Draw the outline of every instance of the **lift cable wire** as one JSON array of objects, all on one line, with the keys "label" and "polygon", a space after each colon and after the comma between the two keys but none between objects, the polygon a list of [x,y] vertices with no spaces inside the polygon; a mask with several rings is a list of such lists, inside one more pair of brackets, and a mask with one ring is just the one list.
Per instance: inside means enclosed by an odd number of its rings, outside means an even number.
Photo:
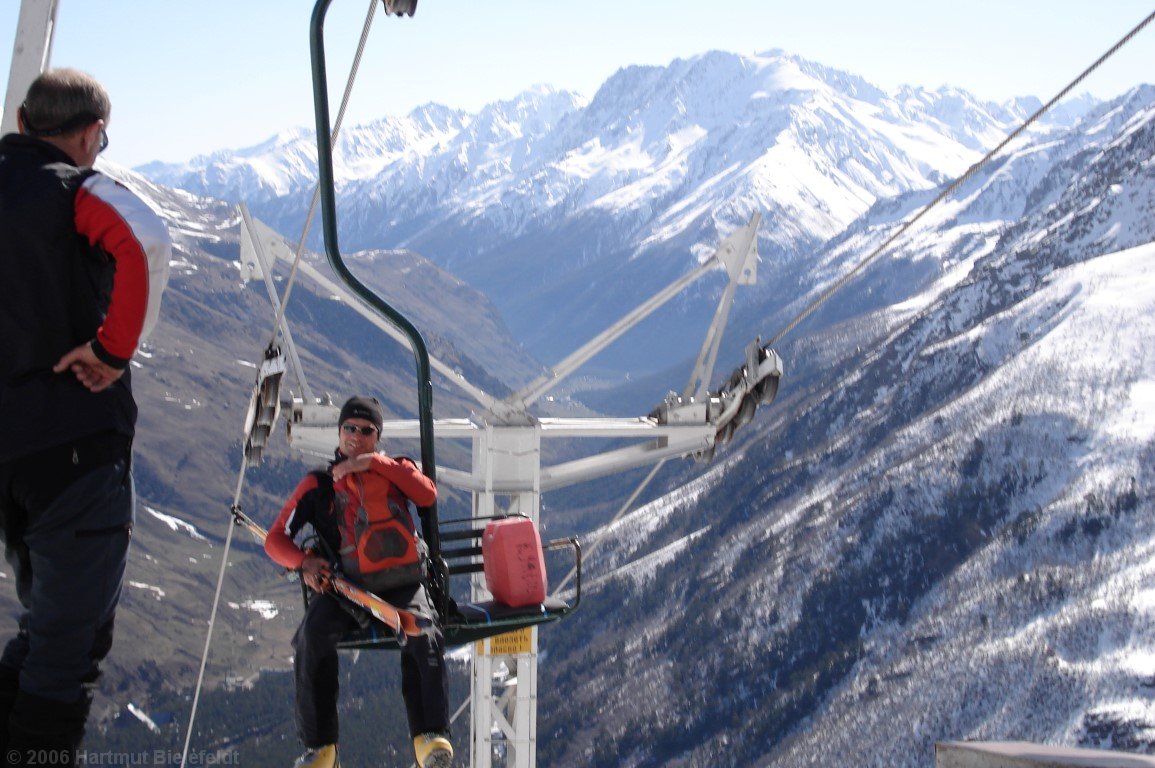
[{"label": "lift cable wire", "polygon": [[[643,491],[652,481],[667,462],[668,458],[662,458],[654,466],[647,475],[639,484],[610,520],[600,527],[607,529],[619,520],[628,512],[632,510],[634,503]],[[577,568],[573,567],[559,582],[553,589],[553,596],[560,596],[577,573]],[[585,556],[587,557],[599,548],[605,537],[596,539],[585,547]]]},{"label": "lift cable wire", "polygon": [[[188,726],[182,751],[181,768],[185,768],[206,667],[221,594],[234,530],[236,526],[235,521],[230,520],[221,559],[221,563],[215,590],[198,676],[191,708]],[[236,497],[239,498],[243,477],[243,470],[236,492]]]},{"label": "lift cable wire", "polygon": [[[181,768],[185,768],[212,640],[234,530],[247,467],[247,460],[243,454],[232,505],[233,518],[229,523],[221,558],[221,562],[196,684],[181,759]],[[269,347],[272,348],[275,343],[303,253],[308,232],[311,227],[319,197],[319,183],[314,189],[312,200],[283,297],[278,306]],[[378,0],[371,0],[333,131],[334,139],[338,135],[350,98],[352,88],[358,72]],[[259,371],[250,402],[260,397],[261,381]]]},{"label": "lift cable wire", "polygon": [[1068,95],[1083,80],[1127,43],[1155,18],[1154,11],[1142,21],[1049,101],[1041,107],[1020,126],[984,157],[972,166],[961,176],[944,189],[927,205],[889,237],[865,258],[831,286],[771,339],[768,346],[773,346],[840,290],[893,243],[905,234],[927,213],[968,181],[1008,145],[1057,103]]},{"label": "lift cable wire", "polygon": [[[270,345],[274,344],[294,285],[299,263],[304,253],[307,237],[314,219],[320,195],[320,182],[314,188],[306,219],[297,247],[294,261],[286,285],[284,295],[278,309],[271,336]],[[334,141],[338,138],[358,72],[377,5],[377,0],[371,0],[346,85],[331,134]]]}]

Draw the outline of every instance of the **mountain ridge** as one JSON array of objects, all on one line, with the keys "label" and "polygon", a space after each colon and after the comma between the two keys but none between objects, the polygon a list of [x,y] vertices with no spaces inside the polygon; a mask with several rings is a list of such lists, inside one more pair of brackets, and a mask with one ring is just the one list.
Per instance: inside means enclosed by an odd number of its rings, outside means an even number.
[{"label": "mountain ridge", "polygon": [[[877,201],[909,190],[934,188],[978,159],[976,147],[992,144],[1025,116],[1023,100],[987,105],[957,89],[905,89],[892,96],[857,77],[778,51],[749,57],[716,51],[658,66],[626,66],[611,76],[587,103],[572,94],[542,88],[482,109],[475,116],[440,109],[435,127],[410,138],[408,150],[392,148],[365,164],[354,136],[375,134],[372,126],[357,127],[337,143],[341,240],[349,248],[410,248],[490,295],[514,334],[547,364],[603,329],[599,318],[619,316],[630,308],[621,292],[609,291],[598,306],[578,307],[574,299],[596,280],[653,294],[757,209],[766,217],[759,244],[764,261],[776,265],[817,248]],[[191,171],[151,172],[156,181],[225,198],[243,193],[256,214],[283,232],[300,226],[312,187],[302,152],[286,147],[283,176],[299,179],[296,191],[253,185],[226,162]],[[618,372],[666,366],[679,338],[704,325],[717,284],[692,290],[637,334],[637,342],[607,351],[597,362]],[[1059,131],[1072,117],[1062,116],[1035,131]],[[375,125],[414,124],[413,112],[405,119],[387,118]],[[365,147],[378,147],[378,139],[364,139]],[[276,167],[276,152],[262,158]]]}]

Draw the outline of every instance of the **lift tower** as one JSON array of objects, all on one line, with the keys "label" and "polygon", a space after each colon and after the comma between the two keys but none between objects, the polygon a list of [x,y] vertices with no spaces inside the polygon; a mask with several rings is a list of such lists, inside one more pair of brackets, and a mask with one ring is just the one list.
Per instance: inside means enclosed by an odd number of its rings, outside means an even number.
[{"label": "lift tower", "polygon": [[[756,212],[747,223],[724,240],[707,260],[654,295],[534,381],[504,399],[493,397],[432,356],[430,366],[478,403],[468,417],[435,420],[436,439],[471,441],[471,467],[437,466],[438,483],[471,492],[473,516],[483,518],[506,513],[523,515],[539,523],[542,492],[678,457],[711,458],[716,446],[729,440],[736,428],[753,417],[756,406],[773,400],[783,369],[779,356],[756,339],[746,347],[745,358],[717,391],[707,391],[737,286],[755,283],[757,258],[757,232],[761,216]],[[585,363],[697,280],[722,269],[728,278],[686,387],[679,393],[671,392],[649,415],[623,418],[551,418],[534,415],[533,406]],[[471,765],[475,768],[536,768],[538,643],[536,626],[480,641],[473,648],[471,690]],[[325,458],[333,454],[338,411],[336,404],[310,397],[293,400],[288,421],[291,446]],[[271,271],[278,254],[288,257],[293,250],[285,240],[242,209],[242,275],[263,278],[274,297]],[[543,464],[543,445],[550,440],[584,438],[623,441],[628,445],[557,464]],[[383,331],[404,344],[401,332],[308,262],[299,259],[297,269],[329,294],[338,296]],[[416,420],[386,421],[381,432],[384,438],[417,438],[420,429]],[[489,600],[482,577],[472,578],[471,600]]]}]

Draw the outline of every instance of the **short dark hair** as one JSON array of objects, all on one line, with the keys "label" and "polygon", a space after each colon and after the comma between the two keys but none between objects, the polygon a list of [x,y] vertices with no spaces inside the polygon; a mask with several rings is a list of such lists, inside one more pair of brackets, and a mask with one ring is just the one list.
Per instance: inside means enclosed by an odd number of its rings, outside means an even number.
[{"label": "short dark hair", "polygon": [[69,134],[86,127],[99,120],[108,120],[111,108],[109,96],[101,84],[92,76],[74,69],[61,68],[46,71],[34,80],[20,109],[26,132],[32,135],[48,136]]}]

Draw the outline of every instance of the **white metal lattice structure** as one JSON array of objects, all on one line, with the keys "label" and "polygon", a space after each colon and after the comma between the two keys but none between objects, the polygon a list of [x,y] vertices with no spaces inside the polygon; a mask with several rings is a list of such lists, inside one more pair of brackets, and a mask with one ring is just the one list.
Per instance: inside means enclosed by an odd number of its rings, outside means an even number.
[{"label": "white metal lattice structure", "polygon": [[0,135],[17,132],[17,111],[34,79],[47,67],[50,60],[58,0],[22,0],[17,25],[3,114],[0,124]]}]

